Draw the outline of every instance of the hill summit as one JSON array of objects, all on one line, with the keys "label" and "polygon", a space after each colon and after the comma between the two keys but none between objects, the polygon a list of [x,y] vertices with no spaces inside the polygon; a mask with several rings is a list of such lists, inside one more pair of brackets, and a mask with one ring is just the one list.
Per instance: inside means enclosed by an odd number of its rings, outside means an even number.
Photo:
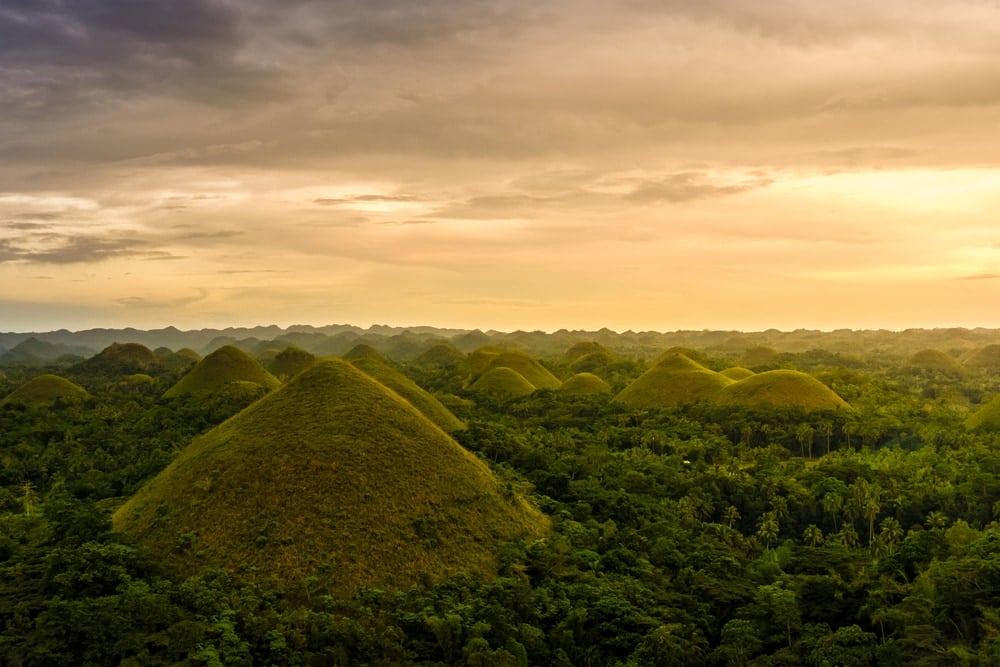
[{"label": "hill summit", "polygon": [[48,407],[58,403],[65,404],[78,403],[90,397],[87,391],[69,380],[53,374],[43,374],[30,379],[0,401],[0,406],[7,405],[20,405],[36,407]]},{"label": "hill summit", "polygon": [[266,371],[260,363],[241,350],[231,345],[226,345],[213,352],[200,361],[172,387],[165,392],[164,397],[175,398],[185,394],[197,396],[206,396],[239,383],[252,383],[254,390],[258,386],[271,390],[278,388],[282,383]]},{"label": "hill summit", "polygon": [[672,351],[662,356],[655,365],[634,381],[615,397],[615,400],[635,407],[668,407],[681,404],[702,401],[712,401],[722,389],[733,382],[730,378],[709,369],[694,361],[680,351]]},{"label": "hill summit", "polygon": [[464,449],[401,397],[342,359],[330,359],[316,363],[284,386],[189,444],[177,459],[116,512],[114,525],[169,558],[179,572],[193,572],[205,566],[250,567],[293,593],[310,577],[316,588],[345,597],[366,586],[408,587],[425,575],[437,579],[465,572],[488,577],[496,572],[495,548],[515,536],[541,536],[548,520],[511,489],[504,490],[484,463]]}]

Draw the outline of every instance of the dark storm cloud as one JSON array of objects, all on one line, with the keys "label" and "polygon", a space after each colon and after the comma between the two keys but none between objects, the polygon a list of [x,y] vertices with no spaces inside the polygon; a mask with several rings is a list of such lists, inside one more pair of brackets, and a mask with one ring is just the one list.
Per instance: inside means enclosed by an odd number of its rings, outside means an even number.
[{"label": "dark storm cloud", "polygon": [[5,91],[0,107],[6,115],[51,114],[92,107],[100,108],[108,101],[100,92],[170,94],[211,102],[261,96],[274,85],[273,73],[240,62],[238,55],[248,36],[241,30],[240,16],[232,6],[203,0],[188,0],[181,3],[164,0],[131,1],[127,0],[9,0],[0,7],[0,79]]}]

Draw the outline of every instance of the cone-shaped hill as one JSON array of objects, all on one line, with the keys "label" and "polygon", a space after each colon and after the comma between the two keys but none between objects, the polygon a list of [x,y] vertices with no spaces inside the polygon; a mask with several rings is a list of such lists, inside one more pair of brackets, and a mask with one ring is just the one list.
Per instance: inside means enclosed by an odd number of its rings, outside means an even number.
[{"label": "cone-shaped hill", "polygon": [[527,354],[519,351],[506,351],[493,358],[490,362],[489,368],[494,369],[504,367],[515,371],[535,387],[539,389],[558,389],[562,383],[547,369],[536,360]]},{"label": "cone-shaped hill", "polygon": [[572,376],[563,383],[559,390],[563,395],[574,396],[604,394],[610,394],[612,390],[611,386],[605,381],[599,377],[591,373],[583,372]]},{"label": "cone-shaped hill", "polygon": [[936,372],[955,377],[963,376],[966,371],[957,360],[942,351],[934,349],[925,349],[914,354],[908,361],[907,365],[912,368],[919,370]]},{"label": "cone-shaped hill", "polygon": [[473,378],[480,376],[488,370],[493,360],[504,352],[502,349],[490,346],[486,346],[471,352],[467,358],[469,370]]},{"label": "cone-shaped hill", "polygon": [[201,355],[188,348],[183,348],[176,352],[166,347],[160,347],[153,350],[163,368],[178,370],[189,369],[202,359]]},{"label": "cone-shaped hill", "polygon": [[537,388],[516,371],[507,367],[498,367],[489,370],[485,373],[469,387],[470,391],[487,395],[500,400],[508,400],[525,396],[534,392]]},{"label": "cone-shaped hill", "polygon": [[980,370],[990,372],[1000,372],[1000,344],[990,344],[965,356],[962,361],[965,367],[976,370]]},{"label": "cone-shaped hill", "polygon": [[282,383],[263,368],[260,363],[241,350],[233,346],[226,345],[206,356],[163,395],[167,398],[173,398],[188,394],[196,396],[207,396],[241,383],[249,383],[271,390],[278,388]]},{"label": "cone-shaped hill", "polygon": [[451,343],[439,343],[428,349],[419,355],[413,362],[414,365],[422,368],[435,369],[449,369],[456,368],[465,362],[467,356]]},{"label": "cone-shaped hill", "polygon": [[716,397],[716,402],[723,405],[736,405],[751,407],[770,405],[780,407],[799,407],[809,411],[849,408],[848,404],[828,387],[812,376],[798,371],[788,370],[774,370],[757,374],[727,386]]},{"label": "cone-shaped hill", "polygon": [[971,431],[1000,432],[1000,396],[998,396],[984,404],[965,420],[965,424],[966,428]]},{"label": "cone-shaped hill", "polygon": [[495,572],[495,547],[514,536],[541,536],[548,520],[521,497],[503,490],[489,469],[395,393],[341,359],[328,359],[315,364],[282,387],[194,441],[166,468],[114,514],[115,528],[131,534],[158,553],[170,554],[172,568],[187,574],[207,566],[252,567],[293,593],[309,575],[318,577],[321,586],[335,596],[348,596],[363,586],[407,587],[426,574],[435,579],[461,573],[489,576]]},{"label": "cone-shaped hill", "polygon": [[64,378],[50,374],[44,374],[35,377],[20,386],[0,401],[0,406],[7,405],[20,405],[34,407],[48,407],[57,403],[70,404],[82,402],[90,396],[85,389]]},{"label": "cone-shaped hill", "polygon": [[597,355],[612,359],[611,353],[602,345],[595,341],[577,342],[569,348],[564,354],[560,360],[560,365],[565,366],[570,366],[585,357],[592,355]]},{"label": "cone-shaped hill", "polygon": [[275,355],[268,365],[269,372],[276,377],[283,380],[287,380],[293,377],[307,368],[315,362],[316,358],[313,354],[296,346],[289,346]]},{"label": "cone-shaped hill", "polygon": [[[451,432],[464,428],[465,424],[460,420],[436,398],[400,372],[373,349],[366,345],[359,345],[345,356],[354,366],[398,394],[443,430]],[[368,348],[361,351],[357,348]]]},{"label": "cone-shaped hill", "polygon": [[724,370],[720,371],[721,374],[735,381],[743,380],[755,374],[752,371],[746,368],[736,366],[738,367],[731,367]]},{"label": "cone-shaped hill", "polygon": [[72,369],[74,373],[113,376],[146,372],[157,369],[162,365],[160,360],[154,352],[145,346],[137,343],[113,343],[96,355],[76,365]]},{"label": "cone-shaped hill", "polygon": [[666,407],[703,401],[712,401],[719,392],[734,381],[723,375],[709,370],[678,351],[662,357],[655,365],[634,381],[615,397],[615,400],[636,407]]}]

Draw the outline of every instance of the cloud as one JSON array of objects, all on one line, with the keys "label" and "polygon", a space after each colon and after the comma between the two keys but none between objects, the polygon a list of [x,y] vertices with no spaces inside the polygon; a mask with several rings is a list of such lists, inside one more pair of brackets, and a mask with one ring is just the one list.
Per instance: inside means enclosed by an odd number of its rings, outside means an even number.
[{"label": "cloud", "polygon": [[118,257],[137,257],[147,260],[161,260],[176,259],[177,255],[152,247],[149,241],[140,238],[46,233],[46,234],[16,239],[0,239],[0,264],[11,262],[42,264],[78,264],[99,262]]},{"label": "cloud", "polygon": [[735,183],[720,183],[714,182],[704,174],[693,172],[684,172],[670,175],[660,180],[643,183],[627,194],[626,198],[634,202],[645,204],[658,203],[680,203],[735,195],[770,185],[771,180],[763,178]]}]

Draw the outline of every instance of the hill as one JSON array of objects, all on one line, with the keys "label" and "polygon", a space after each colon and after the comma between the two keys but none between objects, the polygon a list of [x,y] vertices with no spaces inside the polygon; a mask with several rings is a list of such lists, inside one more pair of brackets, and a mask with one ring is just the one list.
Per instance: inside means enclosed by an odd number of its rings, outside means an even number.
[{"label": "hill", "polygon": [[974,351],[965,356],[962,360],[963,365],[967,368],[995,373],[1000,371],[1000,344],[991,344]]},{"label": "hill", "polygon": [[1000,432],[1000,396],[998,396],[984,404],[965,420],[965,427],[971,431]]},{"label": "hill", "polygon": [[48,407],[57,403],[66,404],[78,403],[90,397],[89,393],[83,388],[64,378],[50,374],[45,374],[34,377],[20,386],[0,401],[0,406],[7,405],[19,405],[35,407]]},{"label": "hill", "polygon": [[727,386],[716,396],[716,402],[723,405],[737,405],[748,407],[768,405],[782,407],[799,407],[808,411],[815,410],[840,409],[849,407],[845,401],[820,381],[808,374],[791,370],[774,370],[757,374]]},{"label": "hill", "polygon": [[907,363],[909,367],[920,370],[937,372],[955,377],[959,377],[965,374],[966,371],[958,361],[944,352],[934,349],[926,349],[916,353],[910,357]]},{"label": "hill", "polygon": [[676,351],[662,357],[659,362],[634,381],[616,396],[614,400],[636,407],[665,407],[702,401],[711,401],[723,388],[732,383],[730,379],[719,373],[710,370],[692,360],[684,354]]},{"label": "hill", "polygon": [[[359,345],[345,356],[352,365],[395,392],[447,433],[464,428],[465,424],[460,420],[436,398],[392,366],[379,353],[365,345]],[[357,348],[369,348],[361,351]]]},{"label": "hill", "polygon": [[525,396],[534,392],[537,388],[516,371],[507,367],[498,367],[488,371],[469,387],[470,391],[488,395],[500,400],[508,400]]},{"label": "hill", "polygon": [[572,396],[604,394],[610,394],[612,390],[610,385],[599,377],[591,373],[583,372],[574,375],[566,380],[562,385],[559,390],[561,394]]},{"label": "hill", "polygon": [[546,529],[548,520],[521,497],[503,489],[487,467],[396,394],[343,360],[331,359],[316,364],[283,387],[189,444],[175,460],[114,514],[115,527],[133,535],[156,553],[167,554],[172,567],[189,574],[207,566],[257,569],[256,575],[298,593],[307,577],[315,577],[316,588],[347,597],[363,586],[408,587],[425,575],[434,580],[461,573],[489,576],[495,574],[497,545],[519,535],[539,537]]},{"label": "hill", "polygon": [[72,369],[73,373],[79,374],[107,376],[115,376],[146,372],[160,368],[162,364],[156,354],[146,346],[136,343],[112,343],[96,355],[76,365]]},{"label": "hill", "polygon": [[277,378],[286,381],[312,365],[316,359],[314,355],[296,346],[289,346],[275,355],[267,365],[268,371]]},{"label": "hill", "polygon": [[456,368],[465,362],[467,356],[456,347],[450,343],[441,343],[433,346],[422,353],[414,359],[413,364],[422,368],[435,369],[451,369]]},{"label": "hill", "polygon": [[719,372],[723,375],[735,381],[738,381],[754,375],[754,372],[744,367],[730,367]]},{"label": "hill", "polygon": [[519,351],[506,351],[494,357],[489,364],[490,369],[505,367],[515,371],[535,387],[539,389],[558,389],[562,383],[547,369],[527,354]]},{"label": "hill", "polygon": [[250,383],[271,390],[278,388],[282,383],[263,368],[260,363],[238,348],[228,345],[220,348],[205,357],[198,363],[172,387],[165,392],[164,397],[173,398],[186,394],[205,396],[215,393],[237,383]]},{"label": "hill", "polygon": [[594,341],[586,341],[573,344],[563,355],[560,359],[559,363],[563,366],[570,366],[582,358],[591,355],[603,355],[610,359],[612,355],[605,347],[598,342]]}]

